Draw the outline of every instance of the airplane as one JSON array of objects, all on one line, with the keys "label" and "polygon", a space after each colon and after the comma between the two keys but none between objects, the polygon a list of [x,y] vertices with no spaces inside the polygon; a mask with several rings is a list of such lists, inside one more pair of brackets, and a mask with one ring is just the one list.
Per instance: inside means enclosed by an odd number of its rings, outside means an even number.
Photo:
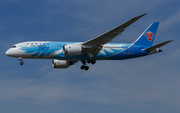
[{"label": "airplane", "polygon": [[42,41],[34,41],[22,42],[14,45],[10,48],[7,50],[5,54],[11,57],[14,57],[21,61],[19,65],[24,65],[23,59],[52,59],[52,64],[53,68],[60,69],[68,68],[70,66],[74,64],[79,61],[81,61],[83,65],[80,68],[87,71],[90,67],[85,64],[89,63],[94,64],[99,60],[121,60],[139,57],[145,56],[161,52],[163,51],[159,48],[172,41],[174,40],[172,40],[166,41],[162,43],[155,45],[153,45],[153,44],[156,34],[158,28],[159,22],[153,22],[134,42],[129,44],[125,43],[108,43],[117,36],[121,34],[127,27],[142,17],[148,13],[146,13],[139,16],[135,17],[113,29],[103,34],[85,42],[64,42]]}]

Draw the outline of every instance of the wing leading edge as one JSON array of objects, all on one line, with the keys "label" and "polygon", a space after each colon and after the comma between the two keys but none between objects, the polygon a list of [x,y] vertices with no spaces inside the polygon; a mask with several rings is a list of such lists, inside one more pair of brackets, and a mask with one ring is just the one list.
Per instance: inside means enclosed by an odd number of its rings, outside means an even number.
[{"label": "wing leading edge", "polygon": [[87,52],[88,53],[92,54],[97,55],[102,48],[104,46],[101,46],[109,42],[124,31],[126,27],[127,27],[142,17],[148,13],[144,13],[146,14],[143,14],[139,16],[133,18],[119,26],[101,35],[90,40],[83,43],[82,44],[85,48],[89,48]]}]

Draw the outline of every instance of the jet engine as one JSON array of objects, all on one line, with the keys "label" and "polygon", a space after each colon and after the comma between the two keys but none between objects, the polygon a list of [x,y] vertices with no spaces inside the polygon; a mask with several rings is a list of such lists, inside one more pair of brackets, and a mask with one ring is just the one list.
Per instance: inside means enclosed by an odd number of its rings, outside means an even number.
[{"label": "jet engine", "polygon": [[85,50],[80,44],[67,44],[63,46],[63,51],[65,55],[78,55],[82,54]]},{"label": "jet engine", "polygon": [[68,68],[71,64],[72,66],[73,62],[66,60],[60,60],[54,59],[53,58],[52,63],[53,68]]}]

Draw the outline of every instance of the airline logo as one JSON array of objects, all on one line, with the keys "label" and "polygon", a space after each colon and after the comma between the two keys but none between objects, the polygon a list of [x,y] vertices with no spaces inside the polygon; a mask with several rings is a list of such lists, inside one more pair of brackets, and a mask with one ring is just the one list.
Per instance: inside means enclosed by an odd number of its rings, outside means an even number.
[{"label": "airline logo", "polygon": [[150,31],[149,30],[146,34],[145,32],[145,36],[147,36],[148,41],[152,41],[153,38],[152,37],[156,35]]}]

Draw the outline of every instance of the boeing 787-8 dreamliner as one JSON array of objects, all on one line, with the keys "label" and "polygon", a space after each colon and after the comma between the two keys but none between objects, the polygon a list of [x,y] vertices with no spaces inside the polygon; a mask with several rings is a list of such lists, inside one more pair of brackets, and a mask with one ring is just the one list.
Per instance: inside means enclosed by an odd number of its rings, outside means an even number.
[{"label": "boeing 787-8 dreamliner", "polygon": [[21,61],[20,64],[22,65],[24,64],[23,59],[27,58],[28,59],[52,59],[52,64],[54,68],[67,68],[72,65],[79,61],[81,61],[83,65],[79,68],[86,70],[90,69],[89,68],[89,66],[85,65],[88,63],[95,64],[97,60],[120,60],[133,58],[145,56],[156,53],[161,52],[160,47],[172,41],[173,40],[166,41],[162,43],[153,46],[154,38],[155,40],[156,33],[159,23],[160,22],[154,22],[141,34],[137,40],[132,43],[129,44],[125,43],[108,43],[117,36],[121,34],[125,29],[127,27],[136,21],[143,16],[147,14],[148,13],[146,13],[139,16],[133,18],[119,26],[103,34],[85,42],[62,42],[40,41],[36,41],[22,42],[14,45],[9,49],[6,51],[6,55],[17,58]]}]

